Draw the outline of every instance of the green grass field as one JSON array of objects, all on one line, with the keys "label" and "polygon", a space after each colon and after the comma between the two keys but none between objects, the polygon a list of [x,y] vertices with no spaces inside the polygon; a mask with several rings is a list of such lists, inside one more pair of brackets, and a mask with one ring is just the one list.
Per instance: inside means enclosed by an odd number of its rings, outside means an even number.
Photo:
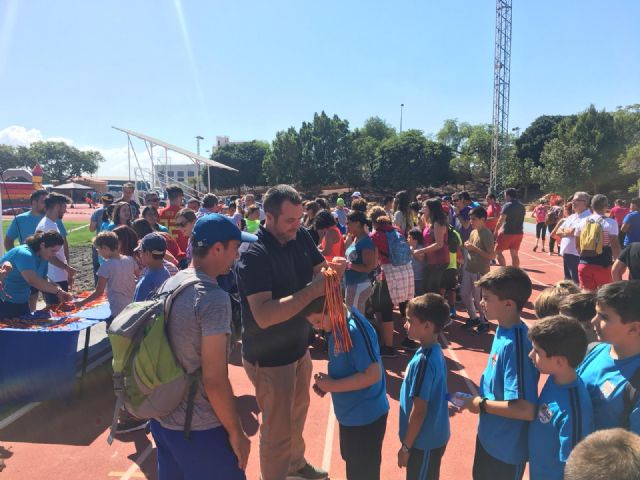
[{"label": "green grass field", "polygon": [[[88,230],[88,221],[64,221],[64,224],[68,232],[68,241],[70,246],[90,245],[94,234]],[[9,226],[10,222],[9,220],[3,220],[3,232],[5,232]]]}]

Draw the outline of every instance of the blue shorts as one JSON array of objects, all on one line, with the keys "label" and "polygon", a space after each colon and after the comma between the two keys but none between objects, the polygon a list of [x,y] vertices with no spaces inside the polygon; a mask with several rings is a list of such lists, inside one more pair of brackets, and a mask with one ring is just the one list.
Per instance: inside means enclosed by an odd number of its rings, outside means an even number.
[{"label": "blue shorts", "polygon": [[190,431],[190,439],[185,439],[183,430],[171,430],[163,427],[155,420],[151,420],[151,430],[157,449],[158,480],[200,480],[211,479],[246,480],[245,472],[238,468],[238,461],[230,446],[226,430],[222,427],[199,431]]}]

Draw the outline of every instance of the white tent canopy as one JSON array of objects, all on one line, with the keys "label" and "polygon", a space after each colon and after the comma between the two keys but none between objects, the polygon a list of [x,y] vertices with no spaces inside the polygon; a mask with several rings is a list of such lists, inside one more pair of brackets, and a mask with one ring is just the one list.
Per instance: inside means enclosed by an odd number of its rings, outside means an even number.
[{"label": "white tent canopy", "polygon": [[62,190],[92,190],[92,188],[84,185],[72,182],[71,182],[69,183],[68,183],[52,187],[52,189],[57,190],[55,189]]}]

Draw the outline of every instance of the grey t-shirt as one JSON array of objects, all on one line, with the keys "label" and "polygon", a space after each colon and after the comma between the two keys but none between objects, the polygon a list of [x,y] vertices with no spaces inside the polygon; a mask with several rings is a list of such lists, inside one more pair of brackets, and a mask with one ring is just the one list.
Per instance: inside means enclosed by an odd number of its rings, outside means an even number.
[{"label": "grey t-shirt", "polygon": [[[228,294],[220,288],[214,279],[203,273],[190,268],[179,272],[165,282],[160,291],[174,290],[181,284],[195,276],[200,280],[198,284],[188,287],[175,298],[168,318],[168,336],[177,360],[187,372],[193,372],[202,366],[202,354],[201,347],[202,337],[221,334],[229,335],[231,331],[231,302]],[[220,422],[212,408],[200,377],[197,392],[194,399],[194,407],[191,427],[193,431],[210,429],[220,426]],[[184,428],[187,404],[187,397],[170,415],[160,419],[160,423],[166,428],[179,431]]]},{"label": "grey t-shirt", "polygon": [[133,258],[122,255],[120,259],[108,259],[101,265],[97,272],[97,277],[102,277],[107,279],[107,296],[110,306],[111,313],[114,318],[128,305],[133,301],[136,284],[136,277],[137,263]]}]

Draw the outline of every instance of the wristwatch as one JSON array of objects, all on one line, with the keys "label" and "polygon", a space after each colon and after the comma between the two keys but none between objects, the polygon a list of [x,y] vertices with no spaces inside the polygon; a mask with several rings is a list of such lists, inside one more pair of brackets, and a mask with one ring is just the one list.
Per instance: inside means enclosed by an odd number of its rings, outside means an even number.
[{"label": "wristwatch", "polygon": [[486,410],[486,405],[487,399],[486,397],[482,397],[480,402],[479,404],[479,408],[482,413],[487,413]]},{"label": "wristwatch", "polygon": [[410,448],[403,442],[401,447],[401,451],[405,453],[409,453],[410,452]]}]

